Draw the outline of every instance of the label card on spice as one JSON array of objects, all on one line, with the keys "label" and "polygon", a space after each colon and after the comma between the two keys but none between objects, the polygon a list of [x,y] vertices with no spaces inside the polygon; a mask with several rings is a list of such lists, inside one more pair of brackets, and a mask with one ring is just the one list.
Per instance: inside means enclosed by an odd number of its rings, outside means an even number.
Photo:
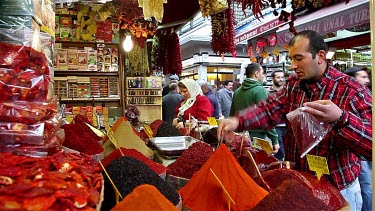
[{"label": "label card on spice", "polygon": [[144,127],[146,134],[149,138],[152,138],[153,136],[153,132],[150,127],[149,125],[144,125]]},{"label": "label card on spice", "polygon": [[218,124],[215,117],[207,117],[207,118],[209,125],[213,126],[217,126]]},{"label": "label card on spice", "polygon": [[118,145],[113,135],[114,134],[113,131],[110,126],[107,125],[105,129],[106,129],[107,135],[110,141],[111,141],[117,150],[118,146]]},{"label": "label card on spice", "polygon": [[329,169],[327,163],[327,161],[325,157],[311,155],[307,154],[307,159],[309,167],[311,171],[315,171],[317,175],[319,181],[322,174],[326,174],[328,175],[330,174]]},{"label": "label card on spice", "polygon": [[253,138],[254,140],[254,147],[259,148],[259,147],[265,151],[268,155],[273,151],[273,149],[269,141],[259,138],[255,137]]}]

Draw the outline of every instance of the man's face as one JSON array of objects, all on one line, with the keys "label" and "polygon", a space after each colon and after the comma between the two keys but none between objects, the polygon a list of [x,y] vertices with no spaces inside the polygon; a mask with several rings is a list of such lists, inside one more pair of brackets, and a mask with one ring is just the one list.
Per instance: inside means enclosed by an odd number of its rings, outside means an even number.
[{"label": "man's face", "polygon": [[201,87],[203,94],[206,94],[207,92],[207,90],[205,86],[201,86]]},{"label": "man's face", "polygon": [[369,86],[370,85],[370,81],[368,73],[364,70],[356,72],[355,77],[354,77],[356,81],[357,81],[365,86]]},{"label": "man's face", "polygon": [[292,60],[291,65],[291,69],[293,69],[300,80],[307,80],[318,81],[324,73],[324,72],[319,71],[320,66],[323,62],[323,57],[324,51],[321,51],[316,54],[314,60],[312,54],[308,50],[309,44],[309,40],[304,37],[300,37],[295,41],[294,45],[289,47],[289,55]]},{"label": "man's face", "polygon": [[260,67],[260,68],[257,72],[256,76],[258,77],[256,78],[258,82],[263,83],[264,81],[265,75],[264,71],[262,67]]},{"label": "man's face", "polygon": [[233,83],[231,82],[229,82],[228,85],[225,86],[226,89],[230,91],[234,90],[233,89]]},{"label": "man's face", "polygon": [[278,87],[280,87],[284,85],[285,83],[285,77],[283,72],[277,72],[276,71],[275,76],[273,79],[273,84]]}]

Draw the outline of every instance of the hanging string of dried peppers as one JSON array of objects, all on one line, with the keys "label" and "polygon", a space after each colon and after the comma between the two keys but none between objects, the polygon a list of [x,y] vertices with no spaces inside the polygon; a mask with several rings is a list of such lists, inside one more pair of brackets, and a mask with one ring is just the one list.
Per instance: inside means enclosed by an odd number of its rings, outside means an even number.
[{"label": "hanging string of dried peppers", "polygon": [[[212,33],[212,48],[213,52],[219,54],[223,55],[225,53],[234,53],[235,51],[234,38],[234,30],[233,11],[231,7],[230,7],[223,12],[213,15],[211,15]],[[228,0],[228,5],[232,5],[230,0]]]},{"label": "hanging string of dried peppers", "polygon": [[155,68],[156,69],[162,66],[163,70],[163,74],[167,75],[168,74],[174,74],[181,75],[182,71],[182,58],[179,40],[179,38],[176,32],[172,32],[168,29],[164,30],[160,30],[154,38],[152,56]]}]

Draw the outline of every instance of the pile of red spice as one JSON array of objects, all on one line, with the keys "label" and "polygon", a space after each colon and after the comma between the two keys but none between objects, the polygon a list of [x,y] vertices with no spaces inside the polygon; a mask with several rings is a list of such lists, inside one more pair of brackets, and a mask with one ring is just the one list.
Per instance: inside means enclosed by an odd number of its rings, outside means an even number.
[{"label": "pile of red spice", "polygon": [[198,141],[190,146],[187,150],[182,153],[181,155],[176,161],[171,164],[167,166],[167,174],[184,178],[190,179],[206,162],[209,158],[213,152],[213,151],[212,147],[208,144],[204,142]]},{"label": "pile of red spice", "polygon": [[104,150],[103,148],[96,139],[83,128],[81,124],[66,124],[61,127],[64,129],[65,133],[65,141],[63,142],[63,146],[89,155],[93,155],[102,153]]},{"label": "pile of red spice", "polygon": [[[159,127],[163,122],[162,120],[158,119],[154,121],[149,125],[153,133],[153,135],[154,137],[157,133],[157,131]],[[142,139],[147,139],[149,138],[146,133],[145,130],[143,130],[139,133],[139,137]]]},{"label": "pile of red spice", "polygon": [[[144,163],[157,173],[158,175],[165,173],[166,169],[167,168],[160,164],[155,162],[141,153],[134,149],[128,149],[121,147],[120,148],[124,156],[129,156],[134,158]],[[103,166],[107,166],[109,164],[114,160],[122,156],[122,155],[119,149],[116,149],[102,160],[101,163],[102,161]]]},{"label": "pile of red spice", "polygon": [[102,138],[98,136],[95,132],[93,132],[87,124],[89,124],[91,125],[87,118],[85,116],[81,115],[76,115],[74,118],[74,123],[81,126],[84,131],[93,138],[97,141],[101,141],[102,139]]},{"label": "pile of red spice", "polygon": [[314,196],[313,193],[298,180],[296,179],[292,179],[285,181],[261,201],[251,210],[254,211],[261,211],[284,210],[313,210],[328,211],[333,210],[324,203],[324,202]]}]

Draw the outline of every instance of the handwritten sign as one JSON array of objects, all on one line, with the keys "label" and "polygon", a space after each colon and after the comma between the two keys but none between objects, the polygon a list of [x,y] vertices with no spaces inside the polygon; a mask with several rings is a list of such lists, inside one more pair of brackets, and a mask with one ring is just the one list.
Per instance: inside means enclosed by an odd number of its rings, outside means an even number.
[{"label": "handwritten sign", "polygon": [[317,174],[318,179],[319,181],[323,173],[328,175],[330,174],[329,169],[327,163],[327,161],[325,157],[311,155],[307,154],[307,159],[309,167],[311,171],[315,171]]},{"label": "handwritten sign", "polygon": [[209,125],[213,126],[217,126],[218,125],[217,121],[215,117],[207,117],[207,118]]},{"label": "handwritten sign", "polygon": [[143,125],[147,136],[150,138],[154,137],[153,136],[153,132],[150,127],[149,125]]},{"label": "handwritten sign", "polygon": [[108,126],[105,127],[107,135],[109,139],[113,144],[117,149],[118,147],[117,142],[114,137],[113,135],[114,133],[110,126],[106,125]]},{"label": "handwritten sign", "polygon": [[259,147],[264,150],[267,154],[270,154],[273,150],[272,146],[270,145],[269,141],[259,138],[255,137],[253,138],[254,140],[254,147],[259,148]]}]

